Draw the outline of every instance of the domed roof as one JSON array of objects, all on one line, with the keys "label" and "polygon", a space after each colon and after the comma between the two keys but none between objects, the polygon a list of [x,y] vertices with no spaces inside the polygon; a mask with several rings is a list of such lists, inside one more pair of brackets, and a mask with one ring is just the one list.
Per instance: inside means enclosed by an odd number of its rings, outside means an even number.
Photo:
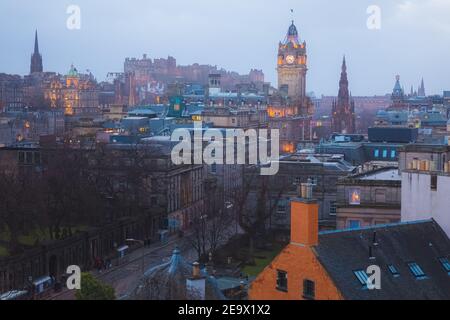
[{"label": "domed roof", "polygon": [[395,85],[393,91],[393,96],[403,96],[403,90],[400,83],[400,77],[401,76],[397,75]]},{"label": "domed roof", "polygon": [[78,72],[76,68],[75,68],[73,64],[72,64],[70,69],[68,73],[67,74],[68,77],[76,77],[78,76]]},{"label": "domed roof", "polygon": [[289,28],[285,39],[283,43],[285,45],[291,44],[295,47],[296,47],[300,44],[298,31],[296,26],[295,25],[293,20],[292,23]]},{"label": "domed roof", "polygon": [[294,23],[294,21],[292,21],[292,23],[288,30],[288,34],[286,35],[291,36],[298,36],[298,32],[296,27]]}]

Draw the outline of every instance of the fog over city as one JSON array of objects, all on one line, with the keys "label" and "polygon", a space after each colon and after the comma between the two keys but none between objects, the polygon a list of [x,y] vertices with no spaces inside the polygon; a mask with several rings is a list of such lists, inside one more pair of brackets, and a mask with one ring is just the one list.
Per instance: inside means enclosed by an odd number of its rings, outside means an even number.
[{"label": "fog over city", "polygon": [[[450,42],[445,40],[450,34],[450,0],[380,0],[376,1],[360,0],[335,1],[317,0],[240,1],[236,0],[173,0],[167,1],[145,0],[71,0],[51,1],[2,0],[0,4],[0,36],[2,43],[0,54],[0,72],[26,74],[29,68],[29,58],[33,49],[34,31],[38,28],[40,47],[44,60],[44,70],[66,73],[72,62],[81,70],[89,69],[101,81],[109,71],[122,71],[124,57],[139,57],[146,52],[151,58],[174,56],[179,64],[199,63],[217,65],[226,69],[246,73],[252,68],[263,69],[267,80],[276,85],[276,61],[277,45],[284,37],[291,20],[295,20],[301,39],[307,42],[309,59],[308,90],[318,94],[335,95],[342,56],[347,55],[350,86],[353,95],[385,94],[392,91],[395,75],[400,74],[406,90],[412,85],[417,86],[423,76],[429,94],[441,93],[448,83],[449,66],[445,59],[450,55]],[[70,30],[66,27],[67,7],[74,4],[81,8],[81,30]],[[368,30],[366,23],[369,15],[366,10],[372,4],[381,8],[381,30]]]}]

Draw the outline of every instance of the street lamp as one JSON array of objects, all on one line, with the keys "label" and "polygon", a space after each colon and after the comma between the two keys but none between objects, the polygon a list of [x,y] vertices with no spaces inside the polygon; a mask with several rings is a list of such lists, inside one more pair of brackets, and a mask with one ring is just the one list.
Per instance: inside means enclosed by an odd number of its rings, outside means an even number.
[{"label": "street lamp", "polygon": [[[232,210],[234,208],[234,204],[230,201],[226,201],[228,202],[225,202],[225,209],[228,210]],[[235,234],[238,234],[238,215],[236,211],[235,220]]]},{"label": "street lamp", "polygon": [[145,242],[141,240],[133,239],[126,239],[126,242],[131,242],[138,243],[142,245],[142,274],[144,273],[145,269]]}]

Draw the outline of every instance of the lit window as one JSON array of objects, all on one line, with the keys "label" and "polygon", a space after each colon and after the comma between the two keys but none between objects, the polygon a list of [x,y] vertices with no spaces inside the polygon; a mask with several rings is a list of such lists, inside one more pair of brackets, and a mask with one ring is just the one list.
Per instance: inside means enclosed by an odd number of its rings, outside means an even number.
[{"label": "lit window", "polygon": [[396,156],[396,150],[391,150],[391,157],[393,160]]},{"label": "lit window", "polygon": [[417,279],[422,280],[420,279],[425,279],[427,278],[425,273],[424,272],[418,264],[414,262],[410,263],[408,263],[408,267],[409,267],[411,272],[415,277]]},{"label": "lit window", "polygon": [[310,280],[304,280],[303,285],[303,296],[304,298],[312,300],[315,299],[315,282]]},{"label": "lit window", "polygon": [[377,158],[379,157],[380,153],[379,149],[375,149],[374,152],[374,157]]},{"label": "lit window", "polygon": [[448,274],[449,276],[450,274],[450,263],[448,259],[446,258],[439,258],[439,261],[442,265],[445,270]]},{"label": "lit window", "polygon": [[388,153],[387,149],[384,149],[383,152],[383,158],[387,158]]},{"label": "lit window", "polygon": [[349,220],[349,228],[352,229],[357,229],[361,227],[361,222],[358,220]]},{"label": "lit window", "polygon": [[287,276],[287,272],[278,270],[277,273],[277,289],[281,291],[287,292],[288,290]]},{"label": "lit window", "polygon": [[367,285],[368,280],[368,276],[366,272],[362,270],[357,270],[359,271],[354,271],[354,274],[362,286],[366,287]]},{"label": "lit window", "polygon": [[399,277],[400,275],[398,270],[397,269],[394,265],[388,265],[388,269],[392,276],[395,277]]},{"label": "lit window", "polygon": [[354,189],[350,190],[349,204],[352,205],[360,205],[361,203],[361,193],[359,189]]}]

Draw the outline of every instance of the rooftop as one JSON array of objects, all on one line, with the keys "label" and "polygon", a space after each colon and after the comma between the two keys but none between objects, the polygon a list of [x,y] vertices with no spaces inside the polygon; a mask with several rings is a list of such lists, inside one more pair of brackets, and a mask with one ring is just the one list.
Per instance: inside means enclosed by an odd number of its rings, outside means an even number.
[{"label": "rooftop", "polygon": [[[450,240],[434,220],[427,220],[408,223],[389,224],[350,230],[321,232],[319,236],[319,245],[315,247],[318,258],[346,299],[377,299],[381,300],[422,299],[450,299],[450,286],[449,275],[440,262],[439,258],[448,258],[450,251]],[[381,270],[381,290],[369,290],[362,285],[354,273],[358,271],[365,271],[371,265],[379,266]],[[417,264],[425,275],[419,278],[410,267],[412,263]],[[388,266],[393,266],[399,272],[395,275],[389,270]]]},{"label": "rooftop", "polygon": [[386,167],[387,168],[383,168],[376,170],[375,170],[358,175],[354,176],[354,179],[366,180],[368,181],[372,180],[381,181],[401,181],[401,176],[399,172],[398,168]]}]

